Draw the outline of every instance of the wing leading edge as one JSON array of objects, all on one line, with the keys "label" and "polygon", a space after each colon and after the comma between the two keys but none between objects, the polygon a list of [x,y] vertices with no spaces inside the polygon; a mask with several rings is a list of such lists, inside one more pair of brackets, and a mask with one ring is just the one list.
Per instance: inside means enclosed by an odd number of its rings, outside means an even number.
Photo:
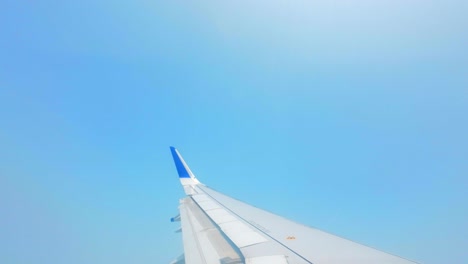
[{"label": "wing leading edge", "polygon": [[180,200],[179,208],[184,248],[184,262],[173,262],[177,263],[198,264],[218,263],[225,264],[245,263],[250,264],[301,264],[305,263],[322,264],[414,264],[414,262],[380,251],[316,229],[299,224],[279,216],[244,203],[218,192],[200,183],[196,178],[177,150],[171,146],[171,151],[178,174],[187,196]]}]

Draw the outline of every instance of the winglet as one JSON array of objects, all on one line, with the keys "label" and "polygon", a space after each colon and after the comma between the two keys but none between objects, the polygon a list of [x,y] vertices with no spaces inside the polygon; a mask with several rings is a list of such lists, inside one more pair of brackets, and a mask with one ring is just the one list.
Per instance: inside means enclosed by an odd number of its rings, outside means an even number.
[{"label": "winglet", "polygon": [[199,182],[186,163],[176,148],[171,146],[170,148],[174,162],[175,165],[179,176],[180,182],[181,180],[182,185],[190,185],[199,184]]},{"label": "winglet", "polygon": [[172,147],[170,147],[173,159],[180,178],[195,178],[195,177],[186,163],[176,148],[171,146]]}]

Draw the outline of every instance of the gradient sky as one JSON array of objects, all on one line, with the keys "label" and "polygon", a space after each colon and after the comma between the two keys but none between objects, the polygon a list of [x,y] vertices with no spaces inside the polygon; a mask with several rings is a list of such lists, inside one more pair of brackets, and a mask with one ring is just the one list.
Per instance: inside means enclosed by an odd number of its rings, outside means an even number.
[{"label": "gradient sky", "polygon": [[7,0],[0,3],[0,263],[13,264],[36,263],[167,263],[182,252],[181,236],[172,232],[179,227],[168,220],[178,212],[178,199],[184,196],[169,151],[170,144],[176,146],[201,181],[224,193],[299,222],[423,263],[468,263],[468,20],[468,1],[456,0],[243,1],[151,1],[147,0],[109,1]]}]

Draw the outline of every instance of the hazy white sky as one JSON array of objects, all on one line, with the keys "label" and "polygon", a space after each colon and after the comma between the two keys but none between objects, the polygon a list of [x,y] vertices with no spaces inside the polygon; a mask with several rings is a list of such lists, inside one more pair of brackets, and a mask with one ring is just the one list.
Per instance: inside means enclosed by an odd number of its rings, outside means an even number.
[{"label": "hazy white sky", "polygon": [[467,246],[468,100],[468,6],[466,1],[186,1],[20,1],[0,3],[0,235],[0,263],[167,263],[182,252],[181,236],[172,232],[179,227],[168,220],[177,213],[178,200],[183,195],[169,151],[170,144],[177,147],[200,180],[212,187],[249,203],[311,226],[423,263],[468,263]]}]

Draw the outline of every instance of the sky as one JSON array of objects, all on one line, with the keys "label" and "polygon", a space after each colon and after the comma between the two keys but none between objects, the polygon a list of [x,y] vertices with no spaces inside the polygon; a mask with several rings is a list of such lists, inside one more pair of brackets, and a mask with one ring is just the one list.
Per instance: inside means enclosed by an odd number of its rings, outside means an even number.
[{"label": "sky", "polygon": [[15,264],[36,263],[167,263],[183,252],[181,235],[174,232],[179,226],[169,221],[178,211],[178,200],[184,196],[168,147],[176,146],[200,181],[223,193],[301,223],[422,263],[468,263],[468,16],[468,2],[460,0],[352,0],[344,1],[296,0],[220,1],[198,0],[179,1],[119,0],[45,1],[3,0],[0,6],[0,263]]}]

